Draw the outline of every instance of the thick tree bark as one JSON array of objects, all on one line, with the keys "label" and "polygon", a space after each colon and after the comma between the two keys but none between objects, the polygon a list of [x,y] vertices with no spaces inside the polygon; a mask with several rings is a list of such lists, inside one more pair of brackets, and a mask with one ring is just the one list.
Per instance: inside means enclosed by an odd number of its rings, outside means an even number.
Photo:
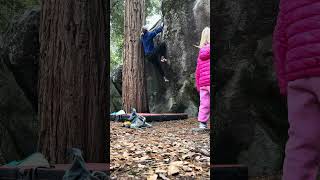
[{"label": "thick tree bark", "polygon": [[106,34],[106,25],[104,0],[52,0],[48,1],[42,0],[41,5],[40,36],[40,44],[39,99],[38,109],[41,126],[39,137],[38,148],[52,163],[66,163],[68,159],[67,156],[67,150],[72,147],[79,148],[83,151],[86,162],[106,162],[106,142],[107,121],[106,112],[106,83],[107,79],[106,62],[107,58],[106,54],[107,50],[105,32]]},{"label": "thick tree bark", "polygon": [[148,105],[147,100],[146,85],[144,64],[144,60],[143,55],[142,46],[140,42],[140,37],[141,29],[143,25],[145,20],[144,9],[145,0],[125,0],[125,20],[124,35],[125,43],[124,52],[123,73],[122,77],[123,79],[122,94],[123,108],[126,112],[130,112],[131,108],[135,108],[139,112],[148,112]]}]

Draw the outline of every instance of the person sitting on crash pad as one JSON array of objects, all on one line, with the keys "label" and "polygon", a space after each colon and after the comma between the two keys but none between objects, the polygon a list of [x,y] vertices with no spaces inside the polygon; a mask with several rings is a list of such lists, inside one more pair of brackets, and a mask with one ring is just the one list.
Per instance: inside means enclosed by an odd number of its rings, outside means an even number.
[{"label": "person sitting on crash pad", "polygon": [[145,58],[149,61],[159,70],[160,74],[163,78],[165,82],[168,82],[169,81],[166,77],[164,72],[161,66],[160,62],[167,62],[167,60],[165,57],[166,51],[166,47],[165,43],[160,43],[160,45],[156,47],[155,48],[153,40],[155,36],[156,37],[157,34],[163,31],[163,22],[161,26],[161,27],[158,28],[152,31],[148,31],[147,25],[142,27],[141,39],[144,51]]}]

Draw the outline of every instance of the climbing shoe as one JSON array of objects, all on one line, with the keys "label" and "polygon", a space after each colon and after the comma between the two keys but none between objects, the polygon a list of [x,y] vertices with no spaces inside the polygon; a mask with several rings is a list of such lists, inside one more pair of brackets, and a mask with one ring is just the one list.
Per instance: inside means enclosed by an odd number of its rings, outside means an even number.
[{"label": "climbing shoe", "polygon": [[165,76],[164,79],[165,82],[169,82],[169,81]]},{"label": "climbing shoe", "polygon": [[161,60],[162,63],[167,62],[167,59],[163,58]]},{"label": "climbing shoe", "polygon": [[162,63],[167,62],[167,59],[163,56],[161,56],[161,60],[160,60]]}]

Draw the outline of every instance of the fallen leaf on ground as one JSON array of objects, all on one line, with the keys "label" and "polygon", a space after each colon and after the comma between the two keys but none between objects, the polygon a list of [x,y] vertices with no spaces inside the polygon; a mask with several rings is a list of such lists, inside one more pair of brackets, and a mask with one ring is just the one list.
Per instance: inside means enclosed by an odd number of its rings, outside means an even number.
[{"label": "fallen leaf on ground", "polygon": [[168,174],[169,176],[179,174],[179,168],[178,167],[174,165],[170,165],[168,168]]},{"label": "fallen leaf on ground", "polygon": [[159,175],[155,174],[150,176],[146,179],[149,180],[157,180],[158,176]]},{"label": "fallen leaf on ground", "polygon": [[[210,157],[204,155],[207,153],[204,151],[210,152],[210,138],[209,133],[195,133],[190,130],[198,125],[197,119],[188,119],[186,120],[169,121],[159,122],[152,122],[152,128],[137,130],[122,127],[120,122],[111,122],[110,154],[111,162],[110,168],[111,174],[111,179],[143,179],[154,178],[156,174],[158,179],[185,179],[186,177],[200,179],[210,179],[209,173],[210,165]],[[172,175],[168,175],[168,169],[170,165],[175,165],[179,172]],[[202,153],[201,149],[205,149]],[[195,160],[198,155],[199,157]]]},{"label": "fallen leaf on ground", "polygon": [[185,172],[191,172],[192,170],[193,169],[187,166],[184,166],[182,167]]},{"label": "fallen leaf on ground", "polygon": [[174,161],[176,162],[171,162],[170,165],[176,166],[180,166],[179,167],[183,165],[183,161]]}]

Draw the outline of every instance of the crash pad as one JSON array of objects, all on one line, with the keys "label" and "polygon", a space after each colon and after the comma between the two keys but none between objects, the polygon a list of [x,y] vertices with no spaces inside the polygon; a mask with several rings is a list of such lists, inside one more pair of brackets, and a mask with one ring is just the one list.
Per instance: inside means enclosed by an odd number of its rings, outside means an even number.
[{"label": "crash pad", "polygon": [[[136,113],[139,115],[145,117],[147,122],[156,121],[162,121],[179,120],[186,119],[188,118],[188,114],[184,113]],[[126,114],[122,115],[110,115],[110,119],[113,121],[117,120],[118,121],[123,121],[127,120],[130,116],[130,114]]]}]

